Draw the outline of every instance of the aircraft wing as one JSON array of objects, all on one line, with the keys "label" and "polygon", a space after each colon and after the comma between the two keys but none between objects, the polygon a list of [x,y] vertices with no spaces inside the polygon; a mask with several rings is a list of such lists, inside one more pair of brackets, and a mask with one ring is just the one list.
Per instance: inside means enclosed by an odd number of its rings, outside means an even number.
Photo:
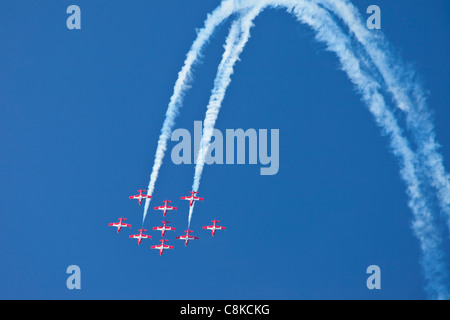
[{"label": "aircraft wing", "polygon": [[154,207],[154,210],[177,210],[177,208],[175,207],[169,206],[165,207],[167,206],[157,206],[159,207]]}]

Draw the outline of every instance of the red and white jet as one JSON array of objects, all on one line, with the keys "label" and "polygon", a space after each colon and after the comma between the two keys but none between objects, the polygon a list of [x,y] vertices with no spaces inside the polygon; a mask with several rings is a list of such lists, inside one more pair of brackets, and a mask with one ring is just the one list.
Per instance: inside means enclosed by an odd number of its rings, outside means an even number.
[{"label": "red and white jet", "polygon": [[204,226],[203,229],[207,230],[211,230],[212,232],[212,236],[214,236],[217,229],[218,230],[226,230],[226,227],[216,225],[216,223],[218,223],[221,221],[217,220],[213,220],[210,222],[213,222],[213,225],[208,226]]},{"label": "red and white jet", "polygon": [[126,227],[131,227],[131,225],[130,224],[122,223],[122,221],[126,221],[127,219],[122,217],[118,219],[119,221],[120,222],[113,223],[109,223],[109,226],[116,227],[117,229],[117,233],[119,233],[121,229],[121,228]]},{"label": "red and white jet", "polygon": [[191,196],[181,197],[181,200],[188,200],[190,206],[193,206],[194,202],[197,201],[202,201],[205,199],[198,197],[196,197],[195,194],[199,193],[195,191],[191,191]]},{"label": "red and white jet", "polygon": [[166,245],[163,243],[169,241],[165,239],[162,239],[160,240],[161,244],[159,245],[151,246],[151,249],[158,249],[160,252],[160,256],[162,256],[164,250],[168,249],[172,249],[175,247],[168,245]]},{"label": "red and white jet", "polygon": [[161,231],[161,237],[164,238],[165,232],[168,231],[172,231],[176,230],[175,228],[166,226],[167,223],[170,223],[170,221],[162,221],[163,225],[164,226],[155,227],[151,230],[154,230]]},{"label": "red and white jet", "polygon": [[165,217],[167,213],[167,211],[172,210],[177,210],[177,207],[168,206],[167,204],[172,202],[173,201],[166,200],[164,201],[163,201],[165,205],[163,206],[159,206],[154,208],[154,210],[162,210],[163,212],[163,216]]},{"label": "red and white jet", "polygon": [[151,239],[152,237],[153,236],[143,234],[143,232],[147,231],[148,230],[142,228],[140,229],[139,230],[140,234],[131,235],[128,237],[134,239],[138,239],[138,245],[140,245],[143,238],[144,239]]},{"label": "red and white jet", "polygon": [[185,230],[186,234],[186,235],[181,236],[175,238],[177,239],[186,241],[185,242],[185,246],[187,246],[189,241],[192,240],[197,240],[200,238],[196,237],[190,235],[188,234],[194,232],[191,230]]},{"label": "red and white jet", "polygon": [[145,199],[151,199],[152,197],[153,196],[142,194],[148,190],[141,190],[143,189],[139,190],[138,189],[139,195],[130,196],[129,199],[138,199],[139,205],[143,204],[142,203],[142,200]]}]

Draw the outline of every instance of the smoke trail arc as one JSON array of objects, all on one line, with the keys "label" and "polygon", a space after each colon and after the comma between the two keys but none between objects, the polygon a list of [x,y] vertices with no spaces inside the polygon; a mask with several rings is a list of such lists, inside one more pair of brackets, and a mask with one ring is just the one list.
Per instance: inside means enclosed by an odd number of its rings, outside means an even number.
[{"label": "smoke trail arc", "polygon": [[[363,24],[359,12],[349,0],[319,0],[319,2],[342,19],[352,34],[357,38],[379,71],[383,78],[388,90],[391,94],[396,105],[406,116],[407,129],[411,132],[417,146],[417,152],[422,161],[418,163],[420,167],[420,173],[427,179],[429,184],[436,190],[442,214],[447,221],[448,228],[450,231],[450,176],[445,169],[443,156],[438,152],[439,147],[436,138],[430,112],[426,103],[426,96],[422,87],[415,82],[411,75],[413,72],[404,66],[400,60],[395,58],[391,52],[389,44],[382,34],[370,32]],[[392,66],[397,66],[393,71]]]},{"label": "smoke trail arc", "polygon": [[[226,41],[224,53],[214,82],[215,84],[208,104],[203,127],[203,134],[200,143],[200,148],[198,152],[192,189],[198,192],[200,185],[200,181],[204,167],[206,155],[210,146],[214,128],[227,88],[231,82],[231,76],[234,71],[234,67],[250,36],[250,29],[252,25],[252,21],[258,16],[265,4],[261,4],[244,13],[232,24]],[[189,229],[194,209],[194,205],[189,209],[188,222],[188,229]]]},{"label": "smoke trail arc", "polygon": [[[421,189],[420,172],[416,169],[418,161],[417,155],[412,151],[410,144],[403,134],[392,112],[386,103],[380,91],[381,84],[379,83],[364,70],[364,63],[373,56],[356,58],[349,36],[344,35],[342,30],[324,9],[309,1],[259,1],[255,11],[255,17],[263,7],[260,3],[268,4],[274,7],[284,6],[300,21],[308,25],[316,31],[318,40],[327,44],[329,50],[336,53],[342,65],[343,69],[361,94],[364,101],[373,115],[377,123],[390,138],[391,149],[399,160],[401,167],[401,176],[407,186],[407,192],[410,199],[409,205],[413,212],[414,216],[413,230],[420,242],[423,255],[422,263],[428,283],[428,291],[433,298],[443,299],[449,296],[447,284],[447,268],[440,250],[441,238],[439,231],[435,225],[435,219],[432,211],[427,204],[428,200]],[[241,40],[234,43],[235,52],[227,55],[227,50],[232,51],[228,44],[235,42],[235,31],[231,30],[227,40],[226,51],[219,67],[204,122],[204,132],[194,174],[193,190],[198,191],[206,154],[210,144],[213,130],[226,90],[230,83],[234,65],[248,40],[252,17],[249,18],[250,24],[241,30]],[[190,207],[188,225],[190,225],[194,208]],[[240,17],[241,27],[245,18]]]},{"label": "smoke trail arc", "polygon": [[[147,194],[152,195],[175,119],[182,104],[183,97],[187,89],[192,67],[198,60],[202,49],[215,29],[225,20],[235,13],[240,13],[239,18],[233,23],[225,45],[225,51],[220,64],[205,116],[203,136],[194,175],[193,190],[198,191],[204,164],[204,158],[209,146],[213,129],[236,63],[248,40],[252,21],[264,7],[284,8],[301,22],[311,27],[316,33],[316,39],[326,44],[328,50],[336,53],[342,68],[358,91],[375,120],[384,133],[389,136],[391,150],[400,163],[400,174],[407,187],[408,201],[413,214],[413,230],[420,243],[422,254],[422,264],[427,282],[427,290],[431,298],[444,299],[450,297],[448,286],[448,270],[441,247],[442,237],[436,225],[437,217],[429,203],[432,199],[424,192],[429,186],[436,190],[442,214],[446,218],[450,229],[450,188],[449,177],[443,165],[443,156],[439,154],[434,132],[421,87],[405,76],[401,66],[394,68],[392,55],[384,38],[368,33],[364,27],[359,13],[348,0],[225,0],[207,19],[203,28],[191,48],[176,83],[159,141]],[[407,128],[412,134],[414,141],[409,141],[396,118],[395,110],[387,103],[382,91],[383,86],[391,93],[393,105],[405,114]],[[337,19],[342,20],[349,30],[347,35],[339,25]],[[380,81],[370,73],[374,69],[383,77]],[[143,221],[144,223],[150,201],[146,201]],[[190,207],[189,224],[195,207]]]},{"label": "smoke trail arc", "polygon": [[[167,143],[172,133],[176,118],[182,105],[184,96],[189,87],[189,83],[192,75],[192,68],[198,62],[204,47],[217,27],[227,19],[235,11],[234,0],[224,0],[218,8],[213,11],[207,18],[202,29],[198,31],[197,37],[188,52],[183,67],[179,73],[174,88],[168,107],[157,145],[153,168],[150,177],[147,194],[152,196],[155,188],[155,186],[167,147]],[[145,204],[142,225],[144,224],[150,205],[150,199],[146,199]]]}]

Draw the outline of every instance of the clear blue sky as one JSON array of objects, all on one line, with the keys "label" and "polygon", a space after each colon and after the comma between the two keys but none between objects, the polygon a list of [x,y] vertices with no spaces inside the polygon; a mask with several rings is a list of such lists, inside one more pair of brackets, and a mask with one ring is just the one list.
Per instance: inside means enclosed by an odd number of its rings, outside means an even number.
[{"label": "clear blue sky", "polygon": [[[191,226],[200,239],[186,247],[176,238],[186,227],[188,206],[178,199],[191,189],[194,166],[175,166],[166,157],[151,207],[169,197],[180,210],[167,218],[178,231],[167,235],[175,249],[161,256],[148,248],[159,240],[159,232],[151,232],[154,238],[138,247],[136,241],[128,239],[129,229],[118,234],[106,225],[124,215],[137,231],[142,217],[142,208],[127,198],[138,189],[147,187],[159,132],[176,77],[191,44],[207,13],[219,4],[219,0],[207,1],[40,1],[23,0],[3,2],[0,12],[0,298],[81,299],[309,299],[313,298],[410,299],[426,298],[418,242],[409,226],[412,218],[396,161],[370,115],[339,65],[336,57],[315,40],[313,32],[282,11],[266,11],[255,22],[252,37],[242,55],[218,121],[218,129],[280,129],[280,170],[277,176],[259,176],[259,166],[206,166],[200,191],[205,201],[197,206]],[[449,100],[450,5],[448,1],[363,1],[356,3],[363,14],[370,4],[378,4],[382,10],[382,30],[405,61],[414,65],[430,95],[429,104],[434,113],[437,136],[450,169]],[[216,33],[195,73],[196,77],[176,126],[192,130],[194,120],[202,120],[228,28],[228,23]],[[66,9],[72,3],[82,7],[82,31],[69,31],[66,27]],[[366,287],[366,268],[374,263],[382,269],[382,291],[369,291]],[[78,264],[82,273],[82,291],[69,291],[66,287],[66,267]],[[214,237],[200,229],[215,217],[229,228]],[[161,223],[162,215],[151,211],[145,224],[148,229]]]}]

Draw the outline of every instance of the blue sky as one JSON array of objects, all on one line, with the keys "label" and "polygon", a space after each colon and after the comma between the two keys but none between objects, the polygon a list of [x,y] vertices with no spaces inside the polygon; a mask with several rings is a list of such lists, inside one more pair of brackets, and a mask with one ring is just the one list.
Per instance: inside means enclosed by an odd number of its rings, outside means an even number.
[{"label": "blue sky", "polygon": [[[218,129],[280,129],[280,172],[274,176],[259,176],[259,165],[218,165],[205,167],[200,194],[206,201],[197,205],[191,227],[201,239],[186,247],[176,238],[186,228],[188,205],[178,199],[191,189],[194,165],[173,165],[167,157],[156,186],[152,207],[168,197],[179,210],[167,217],[178,230],[167,237],[176,249],[161,256],[148,248],[159,240],[159,232],[151,232],[154,238],[138,247],[135,240],[128,239],[129,229],[118,234],[106,225],[121,216],[127,217],[134,233],[140,225],[143,208],[127,198],[138,189],[146,188],[161,126],[174,83],[190,46],[207,13],[214,9],[220,1],[131,1],[127,2],[93,1],[22,1],[3,3],[0,13],[0,244],[0,298],[43,299],[413,299],[426,298],[418,243],[410,227],[412,217],[397,163],[380,131],[339,65],[337,58],[314,39],[314,34],[283,11],[266,11],[256,19],[252,35],[237,67],[217,123]],[[356,2],[362,14],[371,3],[382,7],[382,31],[406,63],[412,63],[429,93],[429,104],[434,113],[436,132],[446,164],[450,168],[449,100],[450,68],[448,64],[450,3],[443,1],[422,2],[362,1]],[[195,68],[195,78],[176,127],[193,130],[193,122],[203,118],[229,25],[225,24],[214,36],[206,50],[203,63]],[[66,288],[66,267],[75,264],[82,268],[82,290],[72,292]],[[369,291],[366,287],[366,268],[375,263],[382,270],[382,291]],[[75,3],[82,9],[82,30],[71,31],[66,28],[66,8]],[[216,217],[228,228],[214,237],[200,228]],[[163,221],[161,213],[150,212],[145,225],[149,229]]]}]

